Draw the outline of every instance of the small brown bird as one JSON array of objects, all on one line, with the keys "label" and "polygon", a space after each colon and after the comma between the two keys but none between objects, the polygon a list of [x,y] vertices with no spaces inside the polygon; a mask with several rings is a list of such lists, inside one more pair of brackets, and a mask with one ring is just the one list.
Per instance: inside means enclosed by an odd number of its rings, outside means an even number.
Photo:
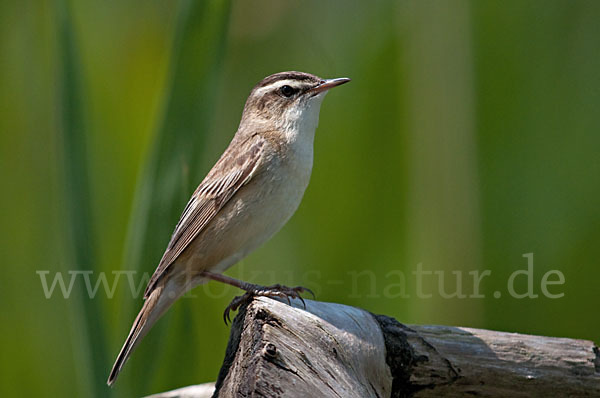
[{"label": "small brown bird", "polygon": [[311,74],[293,71],[278,73],[267,77],[254,87],[246,102],[239,127],[227,149],[195,191],[184,210],[163,256],[146,289],[144,296],[145,301],[117,358],[107,382],[112,385],[132,351],[153,325],[179,297],[189,290],[211,279],[230,284],[246,291],[245,295],[236,297],[224,313],[227,320],[230,308],[234,310],[245,300],[254,295],[300,298],[299,293],[308,290],[301,287],[291,288],[278,285],[267,287],[251,284],[220,274],[239,261],[278,232],[298,208],[312,172],[314,132],[317,126],[321,102],[329,89],[351,80],[347,78],[325,80]]}]

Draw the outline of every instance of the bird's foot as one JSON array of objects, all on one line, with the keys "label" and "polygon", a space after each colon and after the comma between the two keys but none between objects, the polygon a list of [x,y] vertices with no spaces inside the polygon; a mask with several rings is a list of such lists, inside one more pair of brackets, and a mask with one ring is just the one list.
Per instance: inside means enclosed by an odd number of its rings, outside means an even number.
[{"label": "bird's foot", "polygon": [[293,287],[284,286],[279,284],[269,286],[249,285],[246,293],[240,296],[236,296],[226,308],[224,312],[224,320],[227,325],[230,321],[230,311],[237,311],[242,304],[249,302],[256,296],[277,297],[286,299],[290,306],[291,302],[290,298],[295,299],[299,299],[303,304],[304,308],[307,308],[304,300],[300,294],[306,292],[310,293],[314,299],[315,295],[310,289],[301,286]]}]

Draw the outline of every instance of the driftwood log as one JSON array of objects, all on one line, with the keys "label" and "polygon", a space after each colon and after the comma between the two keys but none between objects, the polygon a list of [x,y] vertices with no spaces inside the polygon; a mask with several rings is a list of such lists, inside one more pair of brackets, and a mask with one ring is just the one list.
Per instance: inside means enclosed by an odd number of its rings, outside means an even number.
[{"label": "driftwood log", "polygon": [[343,305],[306,300],[306,310],[296,301],[292,307],[276,300],[260,297],[241,309],[233,323],[224,362],[216,382],[181,389],[151,396],[155,398],[252,397],[460,397],[468,396],[489,397],[600,397],[600,352],[591,341],[536,336],[445,326],[406,326],[387,316],[374,315],[364,310]]}]

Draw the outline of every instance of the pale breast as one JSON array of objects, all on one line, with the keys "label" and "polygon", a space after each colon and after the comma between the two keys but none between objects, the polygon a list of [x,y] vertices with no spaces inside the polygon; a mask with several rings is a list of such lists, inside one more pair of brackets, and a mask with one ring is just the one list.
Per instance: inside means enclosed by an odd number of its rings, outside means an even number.
[{"label": "pale breast", "polygon": [[207,227],[190,245],[185,254],[186,265],[199,272],[206,270],[221,272],[233,265],[268,240],[285,225],[298,208],[310,179],[312,167],[312,153],[289,153],[281,157],[279,153],[273,160],[236,193]]},{"label": "pale breast", "polygon": [[310,179],[312,168],[312,151],[308,153],[290,153],[278,162],[265,170],[255,181],[257,187],[260,192],[252,207],[256,216],[252,224],[252,229],[256,229],[256,239],[251,246],[257,246],[261,244],[282,228],[295,212],[300,204]]}]

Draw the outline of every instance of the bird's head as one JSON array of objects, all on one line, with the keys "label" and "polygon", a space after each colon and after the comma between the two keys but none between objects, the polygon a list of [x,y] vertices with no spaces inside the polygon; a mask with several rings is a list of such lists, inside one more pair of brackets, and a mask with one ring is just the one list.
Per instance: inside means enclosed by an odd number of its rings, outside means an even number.
[{"label": "bird's head", "polygon": [[328,90],[351,80],[347,78],[323,79],[308,73],[290,71],[273,74],[265,78],[255,86],[247,100],[243,113],[241,126],[245,126],[261,129],[266,128],[270,130],[276,129],[286,133],[295,135],[300,134],[304,131],[314,131],[318,123],[318,117],[321,102]]}]

